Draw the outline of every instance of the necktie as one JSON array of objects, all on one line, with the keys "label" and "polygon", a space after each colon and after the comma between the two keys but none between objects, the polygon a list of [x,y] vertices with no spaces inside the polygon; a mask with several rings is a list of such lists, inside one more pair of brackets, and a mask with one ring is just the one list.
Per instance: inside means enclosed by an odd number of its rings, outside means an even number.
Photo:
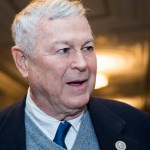
[{"label": "necktie", "polygon": [[57,144],[66,149],[67,149],[64,140],[65,142],[65,138],[68,131],[71,126],[72,125],[68,122],[64,122],[60,123],[60,124],[57,130],[55,137],[53,141]]}]

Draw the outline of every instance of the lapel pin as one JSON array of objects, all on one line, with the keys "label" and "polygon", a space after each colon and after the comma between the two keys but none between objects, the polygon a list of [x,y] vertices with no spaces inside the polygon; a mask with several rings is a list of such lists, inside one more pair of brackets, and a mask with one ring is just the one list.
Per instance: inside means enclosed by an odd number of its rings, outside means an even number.
[{"label": "lapel pin", "polygon": [[119,150],[125,150],[126,148],[126,144],[122,141],[117,141],[115,144],[116,149]]}]

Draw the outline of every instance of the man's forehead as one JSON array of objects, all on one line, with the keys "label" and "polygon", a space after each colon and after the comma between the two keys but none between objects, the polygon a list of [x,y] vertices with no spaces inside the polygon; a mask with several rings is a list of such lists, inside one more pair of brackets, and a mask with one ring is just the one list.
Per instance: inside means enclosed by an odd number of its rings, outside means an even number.
[{"label": "man's forehead", "polygon": [[52,26],[56,26],[56,25],[61,27],[63,25],[60,23],[66,23],[66,25],[74,24],[74,23],[78,22],[80,27],[81,26],[83,25],[80,25],[84,23],[84,25],[87,24],[85,25],[90,26],[88,21],[86,17],[83,15],[75,15],[73,16],[64,17],[62,18],[50,19],[47,17],[45,17],[41,18],[37,25],[37,29],[48,29],[52,27]]},{"label": "man's forehead", "polygon": [[[64,19],[66,18],[61,19],[49,20],[45,20],[45,19],[40,22],[37,28],[37,38],[41,38],[39,37],[45,38],[47,35],[47,38],[56,38],[57,36],[56,42],[60,42],[65,43],[62,39],[69,41],[69,39],[73,39],[73,37],[77,36],[78,39],[83,38],[85,38],[87,40],[94,40],[92,32],[87,20],[81,17],[81,19],[80,21],[80,17],[76,17],[74,21],[74,19],[69,17],[69,19]],[[83,19],[83,23],[82,21]]]}]

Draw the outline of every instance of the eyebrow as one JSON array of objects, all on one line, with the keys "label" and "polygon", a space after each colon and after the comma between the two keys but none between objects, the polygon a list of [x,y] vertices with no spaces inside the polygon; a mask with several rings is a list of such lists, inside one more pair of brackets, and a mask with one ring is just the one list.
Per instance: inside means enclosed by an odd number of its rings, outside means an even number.
[{"label": "eyebrow", "polygon": [[88,40],[83,44],[85,45],[92,42],[93,44],[95,42],[94,38],[92,38]]},{"label": "eyebrow", "polygon": [[[58,44],[64,44],[69,45],[73,45],[72,42],[66,41],[61,40],[63,41],[57,41],[53,43],[53,45]],[[90,38],[82,45],[85,45],[91,42],[95,43],[93,42],[95,41],[93,37],[91,38]]]}]

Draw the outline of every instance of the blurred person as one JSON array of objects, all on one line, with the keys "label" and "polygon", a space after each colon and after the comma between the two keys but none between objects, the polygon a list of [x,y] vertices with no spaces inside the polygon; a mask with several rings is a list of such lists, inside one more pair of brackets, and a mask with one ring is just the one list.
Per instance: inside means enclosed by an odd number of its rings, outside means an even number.
[{"label": "blurred person", "polygon": [[125,104],[111,100],[93,97],[91,95],[95,85],[96,71],[96,57],[94,49],[94,40],[92,32],[86,16],[86,10],[80,1],[74,0],[36,0],[31,2],[28,6],[19,13],[14,20],[12,27],[12,32],[15,44],[12,48],[12,54],[16,65],[22,76],[28,79],[29,87],[27,94],[22,101],[18,102],[12,106],[0,111],[0,150],[61,150],[66,149],[71,150],[126,150],[148,150],[150,147],[150,116],[143,112]]}]

